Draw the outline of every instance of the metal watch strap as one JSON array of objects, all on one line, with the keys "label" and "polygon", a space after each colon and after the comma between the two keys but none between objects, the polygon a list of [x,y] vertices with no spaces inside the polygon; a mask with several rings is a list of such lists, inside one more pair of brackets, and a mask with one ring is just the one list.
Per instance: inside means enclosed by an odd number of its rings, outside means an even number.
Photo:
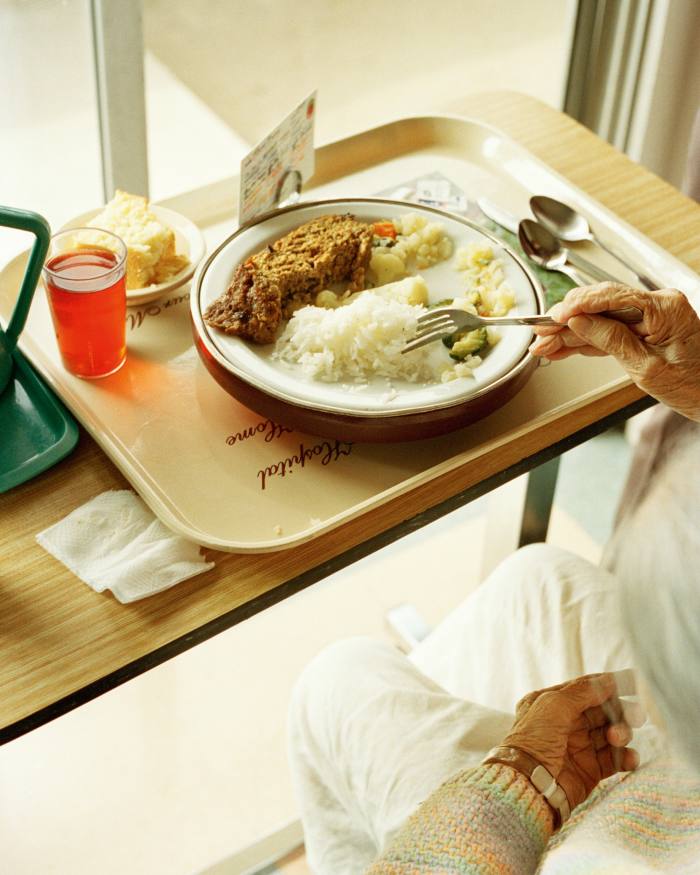
[{"label": "metal watch strap", "polygon": [[483,761],[484,764],[493,763],[499,763],[509,766],[527,777],[538,792],[542,794],[558,816],[559,822],[555,827],[563,825],[570,816],[571,811],[569,802],[565,792],[547,769],[531,756],[518,748],[500,746],[489,751]]}]

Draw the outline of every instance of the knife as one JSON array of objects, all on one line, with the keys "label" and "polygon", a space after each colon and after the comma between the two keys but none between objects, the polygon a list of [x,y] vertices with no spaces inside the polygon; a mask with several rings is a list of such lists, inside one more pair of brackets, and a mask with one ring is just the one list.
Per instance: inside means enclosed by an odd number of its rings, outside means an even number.
[{"label": "knife", "polygon": [[519,221],[497,205],[488,199],[482,197],[477,200],[477,204],[479,208],[485,216],[498,225],[516,236],[518,235],[518,229]]}]

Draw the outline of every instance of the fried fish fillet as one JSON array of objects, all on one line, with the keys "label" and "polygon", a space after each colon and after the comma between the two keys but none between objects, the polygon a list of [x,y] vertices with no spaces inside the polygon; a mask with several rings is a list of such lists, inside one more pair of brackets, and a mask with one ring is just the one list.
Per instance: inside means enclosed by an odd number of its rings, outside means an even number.
[{"label": "fried fish fillet", "polygon": [[312,302],[317,293],[332,284],[348,282],[352,291],[363,289],[372,248],[372,226],[358,221],[352,215],[326,215],[303,224],[239,265],[227,290],[207,308],[203,318],[208,325],[262,344],[272,342],[282,319],[289,318],[298,307]]}]

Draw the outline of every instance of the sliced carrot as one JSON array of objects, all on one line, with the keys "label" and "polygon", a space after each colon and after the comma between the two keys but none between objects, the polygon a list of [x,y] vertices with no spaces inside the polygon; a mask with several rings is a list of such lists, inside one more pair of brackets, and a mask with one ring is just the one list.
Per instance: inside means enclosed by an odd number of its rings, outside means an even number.
[{"label": "sliced carrot", "polygon": [[390,237],[395,239],[397,236],[397,231],[392,221],[385,221],[383,222],[377,222],[373,224],[373,234],[382,237]]}]

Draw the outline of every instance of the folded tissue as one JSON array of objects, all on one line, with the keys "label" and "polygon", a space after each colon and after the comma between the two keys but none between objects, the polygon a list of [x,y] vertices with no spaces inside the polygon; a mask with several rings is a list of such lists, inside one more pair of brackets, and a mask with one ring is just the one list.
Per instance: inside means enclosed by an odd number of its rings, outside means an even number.
[{"label": "folded tissue", "polygon": [[204,561],[199,546],[174,533],[158,520],[139,497],[130,490],[114,490],[100,494],[36,536],[38,543],[96,591],[111,590],[119,602],[128,603],[154,594],[214,567],[214,563]]}]

